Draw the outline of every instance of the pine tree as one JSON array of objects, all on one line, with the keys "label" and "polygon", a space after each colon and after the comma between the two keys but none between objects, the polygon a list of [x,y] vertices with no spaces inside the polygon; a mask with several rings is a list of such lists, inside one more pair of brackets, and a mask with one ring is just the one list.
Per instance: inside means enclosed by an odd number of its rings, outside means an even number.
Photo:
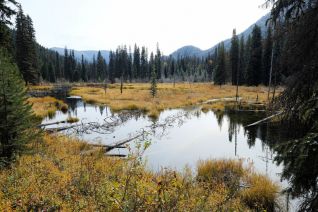
[{"label": "pine tree", "polygon": [[29,16],[25,16],[21,7],[20,7],[17,15],[16,22],[16,58],[19,69],[22,74],[26,84],[31,83],[33,84],[38,82],[39,78],[39,73],[37,69],[37,59],[35,35],[31,18]]},{"label": "pine tree", "polygon": [[239,80],[239,85],[242,85],[245,81],[244,75],[245,71],[246,61],[245,46],[244,39],[244,35],[242,35],[240,39],[239,50],[240,48],[239,53],[239,78],[238,82]]},{"label": "pine tree", "polygon": [[272,30],[270,26],[267,31],[267,36],[264,45],[263,60],[262,58],[263,64],[262,81],[262,82],[264,85],[268,85],[269,81],[269,75],[271,67],[272,53],[273,47],[272,34]]},{"label": "pine tree", "polygon": [[26,145],[35,134],[29,131],[30,128],[34,127],[34,123],[33,118],[31,111],[31,106],[27,104],[26,91],[24,84],[21,78],[18,70],[16,66],[10,62],[8,58],[5,55],[1,49],[0,52],[0,118],[0,164],[6,165],[16,157],[20,152],[24,150]]},{"label": "pine tree", "polygon": [[141,77],[142,79],[146,79],[148,74],[147,71],[147,65],[148,61],[147,57],[148,59],[147,51],[145,47],[142,47],[141,54]]},{"label": "pine tree", "polygon": [[84,56],[82,54],[81,59],[81,79],[85,82],[87,82],[87,73],[84,60]]},{"label": "pine tree", "polygon": [[151,79],[151,85],[150,92],[152,97],[154,98],[156,96],[157,92],[157,78],[156,73],[155,66],[152,66]]},{"label": "pine tree", "polygon": [[56,81],[56,76],[55,71],[54,71],[52,62],[50,62],[48,68],[49,77],[49,81],[55,83]]},{"label": "pine tree", "polygon": [[140,63],[140,51],[136,44],[135,43],[133,58],[133,71],[134,75],[133,75],[135,79],[139,79],[141,77],[140,74],[141,70]]},{"label": "pine tree", "polygon": [[250,54],[248,66],[247,77],[247,84],[250,85],[259,85],[261,81],[262,69],[262,41],[261,30],[259,26],[255,25],[253,29],[252,34],[250,48]]},{"label": "pine tree", "polygon": [[239,42],[238,38],[236,34],[236,29],[234,29],[233,32],[233,34],[231,42],[230,56],[231,68],[232,81],[232,85],[238,85],[239,83],[239,72],[238,74],[239,68]]},{"label": "pine tree", "polygon": [[224,44],[223,42],[218,46],[217,55],[217,64],[215,68],[214,75],[214,84],[218,85],[222,85],[225,84],[226,72],[225,55],[225,51]]},{"label": "pine tree", "polygon": [[161,77],[162,59],[161,61],[162,57],[161,59],[161,53],[159,48],[159,44],[157,44],[157,48],[155,57],[154,61],[155,59],[154,63],[155,61],[155,68],[157,79],[160,79]]},{"label": "pine tree", "polygon": [[105,71],[106,73],[105,67],[105,63],[106,63],[104,58],[102,56],[100,51],[98,51],[97,58],[97,63],[96,67],[97,75],[97,80],[99,81],[103,81],[105,77]]}]

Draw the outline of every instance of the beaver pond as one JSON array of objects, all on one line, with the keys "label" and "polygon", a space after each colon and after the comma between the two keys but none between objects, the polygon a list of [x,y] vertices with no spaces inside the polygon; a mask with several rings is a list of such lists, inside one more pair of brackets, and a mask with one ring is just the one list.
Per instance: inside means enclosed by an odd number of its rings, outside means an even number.
[{"label": "beaver pond", "polygon": [[46,129],[55,128],[60,128],[72,126],[77,126],[64,131],[62,133],[74,134],[78,137],[90,143],[107,145],[111,145],[117,142],[142,134],[137,140],[127,143],[130,148],[116,148],[107,153],[109,154],[123,156],[129,154],[129,151],[134,151],[139,140],[146,141],[150,141],[151,145],[144,152],[143,157],[147,162],[147,166],[152,170],[157,171],[163,168],[172,168],[180,170],[187,166],[194,168],[198,160],[213,159],[243,159],[246,164],[252,163],[256,171],[266,175],[276,182],[280,183],[284,189],[289,185],[287,181],[281,181],[280,174],[284,167],[275,163],[274,159],[277,153],[274,150],[274,146],[285,140],[288,133],[279,127],[270,125],[266,123],[251,127],[245,127],[248,125],[266,117],[266,112],[230,111],[201,111],[200,106],[180,109],[165,110],[160,115],[158,119],[151,118],[139,111],[122,111],[117,113],[112,111],[109,107],[85,103],[79,98],[67,98],[65,100],[69,106],[68,112],[64,113],[58,110],[54,117],[48,117],[43,120],[42,124],[53,123],[61,121],[65,121],[68,117],[77,117],[80,121],[72,124],[66,123],[55,124],[47,126]]}]

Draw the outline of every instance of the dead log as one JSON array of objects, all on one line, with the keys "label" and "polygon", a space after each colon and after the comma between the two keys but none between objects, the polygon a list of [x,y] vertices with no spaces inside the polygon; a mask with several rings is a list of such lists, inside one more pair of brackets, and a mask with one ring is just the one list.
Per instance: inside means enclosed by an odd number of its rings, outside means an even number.
[{"label": "dead log", "polygon": [[41,124],[36,127],[40,128],[48,126],[55,125],[59,124],[66,123],[66,121],[61,121],[57,122],[44,124]]},{"label": "dead log", "polygon": [[109,146],[105,148],[105,151],[106,153],[114,149],[124,145],[125,144],[130,142],[144,135],[142,134],[140,134],[136,136],[128,139],[126,139],[122,141],[117,142],[112,145],[109,145]]},{"label": "dead log", "polygon": [[263,119],[253,123],[244,127],[247,127],[245,128],[255,126],[260,124],[277,116],[281,115],[283,112],[279,112],[279,113],[272,115]]},{"label": "dead log", "polygon": [[123,158],[127,156],[128,155],[120,154],[106,154],[107,157],[118,157]]}]

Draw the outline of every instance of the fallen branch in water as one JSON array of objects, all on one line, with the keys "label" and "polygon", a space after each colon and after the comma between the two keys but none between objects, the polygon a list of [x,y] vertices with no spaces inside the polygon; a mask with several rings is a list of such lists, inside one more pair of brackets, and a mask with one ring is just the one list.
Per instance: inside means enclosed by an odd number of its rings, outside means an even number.
[{"label": "fallen branch in water", "polygon": [[272,115],[263,119],[258,121],[244,127],[248,127],[255,126],[264,122],[273,118],[282,114],[284,112],[279,112],[279,113]]},{"label": "fallen branch in water", "polygon": [[61,124],[64,123],[68,123],[65,121],[59,121],[58,122],[43,124],[38,125],[37,127],[40,128],[48,126]]}]

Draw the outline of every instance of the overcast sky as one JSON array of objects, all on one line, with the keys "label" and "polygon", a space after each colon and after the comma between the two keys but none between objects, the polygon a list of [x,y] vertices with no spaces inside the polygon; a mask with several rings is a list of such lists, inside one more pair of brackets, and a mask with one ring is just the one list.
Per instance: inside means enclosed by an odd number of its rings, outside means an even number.
[{"label": "overcast sky", "polygon": [[18,0],[22,5],[25,12],[30,15],[33,20],[36,33],[37,41],[42,45],[46,47],[65,47],[80,50],[114,50],[119,45],[127,44],[133,46],[134,44],[147,46],[150,50],[154,50],[157,42],[164,54],[169,54],[181,47],[187,45],[193,45],[203,49],[208,49],[220,41],[231,36],[233,27],[240,33],[268,12],[269,11],[260,7],[266,0]]}]

